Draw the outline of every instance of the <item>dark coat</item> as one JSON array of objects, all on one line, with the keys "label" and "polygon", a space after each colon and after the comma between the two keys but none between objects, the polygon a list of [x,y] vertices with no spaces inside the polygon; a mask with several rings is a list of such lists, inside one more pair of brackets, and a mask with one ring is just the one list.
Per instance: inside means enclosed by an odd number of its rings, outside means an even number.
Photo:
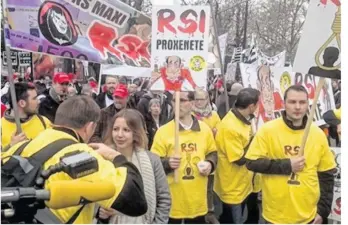
[{"label": "dark coat", "polygon": [[55,101],[50,95],[49,93],[49,89],[42,94],[45,96],[41,101],[39,108],[39,114],[46,117],[47,118],[53,123],[54,123],[56,113],[58,108],[60,104]]},{"label": "dark coat", "polygon": [[90,143],[102,143],[108,131],[109,127],[109,125],[111,125],[112,118],[116,115],[116,113],[120,111],[115,108],[114,104],[111,104],[110,106],[101,110],[101,116],[94,133],[90,140]]},{"label": "dark coat", "polygon": [[99,94],[95,99],[96,103],[98,104],[101,109],[107,108],[106,107],[105,98],[106,92],[103,92]]}]

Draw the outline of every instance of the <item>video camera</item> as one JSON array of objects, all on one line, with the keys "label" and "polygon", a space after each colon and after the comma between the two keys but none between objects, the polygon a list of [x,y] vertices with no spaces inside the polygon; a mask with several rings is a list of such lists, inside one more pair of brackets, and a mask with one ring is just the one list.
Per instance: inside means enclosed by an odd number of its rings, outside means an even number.
[{"label": "video camera", "polygon": [[[42,170],[36,181],[36,185],[33,187],[9,187],[1,189],[1,207],[2,223],[33,223],[35,215],[38,209],[42,209],[45,208],[44,200],[50,202],[50,200],[57,201],[61,194],[59,190],[53,186],[55,193],[51,193],[52,191],[43,189],[46,181],[51,175],[61,172],[65,172],[73,179],[79,178],[96,172],[99,170],[97,159],[87,152],[75,151],[76,152],[69,153],[63,156],[58,164],[51,166],[46,170]],[[70,204],[78,205],[81,202],[70,202]],[[61,181],[64,182],[77,182],[73,180],[71,181]],[[68,205],[62,208],[73,206],[68,204]],[[71,188],[71,185],[64,185]],[[59,185],[63,185],[61,182]]]}]

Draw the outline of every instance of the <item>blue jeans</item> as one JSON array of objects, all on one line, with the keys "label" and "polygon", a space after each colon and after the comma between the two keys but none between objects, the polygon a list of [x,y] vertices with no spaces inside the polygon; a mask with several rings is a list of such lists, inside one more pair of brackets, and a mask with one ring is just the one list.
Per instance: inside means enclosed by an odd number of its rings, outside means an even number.
[{"label": "blue jeans", "polygon": [[229,204],[222,202],[222,213],[220,217],[220,223],[223,224],[243,224],[247,219],[247,214],[248,216],[246,201],[245,201],[240,204]]}]

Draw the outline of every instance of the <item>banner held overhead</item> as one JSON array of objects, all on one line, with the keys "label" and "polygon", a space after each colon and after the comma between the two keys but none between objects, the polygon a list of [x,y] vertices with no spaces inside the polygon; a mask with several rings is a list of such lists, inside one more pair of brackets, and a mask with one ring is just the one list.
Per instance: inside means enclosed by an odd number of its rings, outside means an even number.
[{"label": "banner held overhead", "polygon": [[151,32],[151,19],[120,1],[104,0],[77,1],[59,0],[49,1],[33,0],[27,1],[11,0],[7,0],[5,9],[8,17],[8,25],[5,29],[5,37],[7,42],[12,48],[25,49],[34,52],[38,52],[70,58],[75,58],[88,61],[106,64],[126,65],[136,67],[150,67],[150,51],[149,47]]}]

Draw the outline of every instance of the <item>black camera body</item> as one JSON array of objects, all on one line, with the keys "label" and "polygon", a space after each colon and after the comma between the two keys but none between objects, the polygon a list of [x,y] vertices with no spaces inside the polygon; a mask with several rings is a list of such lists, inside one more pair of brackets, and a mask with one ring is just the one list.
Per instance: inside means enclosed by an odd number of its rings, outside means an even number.
[{"label": "black camera body", "polygon": [[46,170],[42,170],[39,176],[36,180],[34,187],[16,187],[2,188],[1,193],[1,205],[2,223],[35,223],[34,217],[38,209],[42,209],[46,207],[44,201],[50,199],[50,193],[46,190],[43,189],[46,180],[52,175],[56,173],[63,172],[67,173],[72,179],[80,178],[88,175],[97,172],[99,168],[97,159],[87,152],[83,151],[76,151],[63,155],[58,164],[51,166]]}]

